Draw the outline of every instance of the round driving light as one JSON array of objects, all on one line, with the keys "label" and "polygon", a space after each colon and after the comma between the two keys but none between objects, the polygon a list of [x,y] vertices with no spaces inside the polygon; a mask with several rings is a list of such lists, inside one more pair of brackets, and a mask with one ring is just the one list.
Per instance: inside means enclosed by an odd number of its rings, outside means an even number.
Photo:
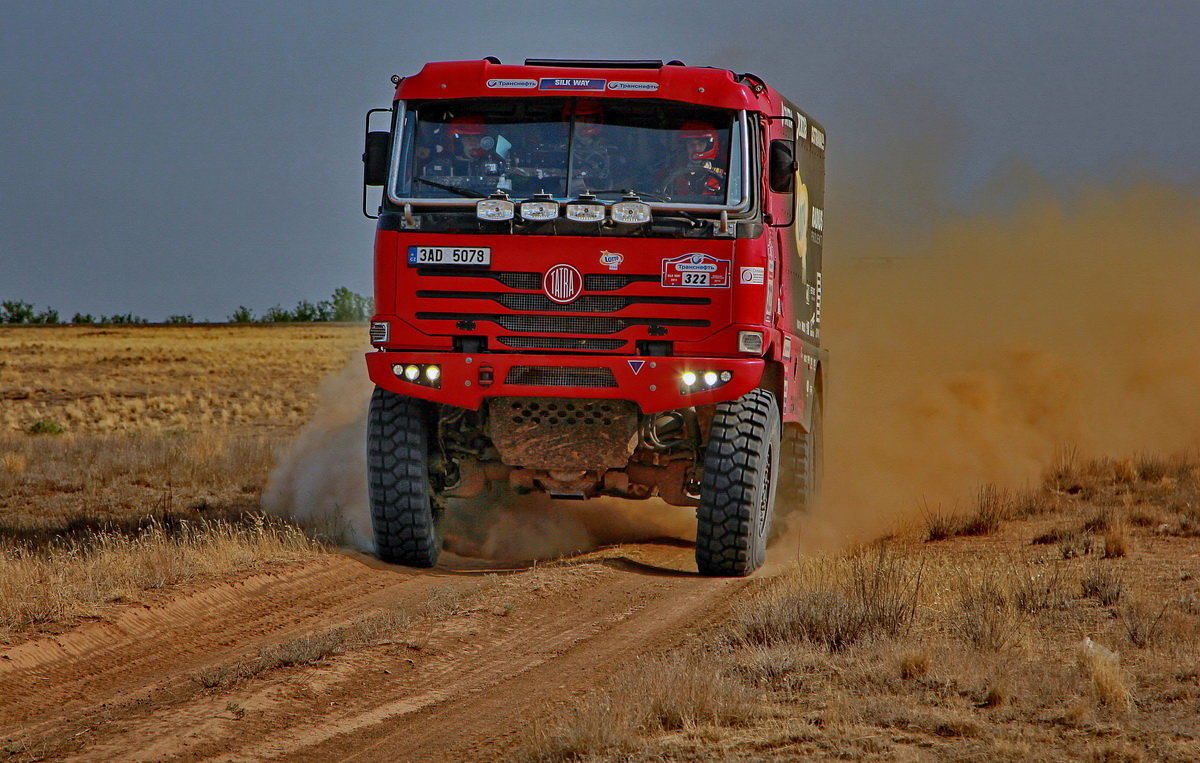
[{"label": "round driving light", "polygon": [[478,218],[483,220],[496,221],[504,221],[511,220],[514,216],[514,212],[515,206],[512,202],[502,198],[491,198],[478,201],[476,209]]},{"label": "round driving light", "polygon": [[695,373],[690,371],[687,371],[683,373],[681,378],[684,385],[689,387],[694,385],[697,381],[697,377]]},{"label": "round driving light", "polygon": [[596,199],[595,195],[585,193],[575,201],[567,204],[565,216],[570,220],[577,222],[603,222],[605,215],[605,206]]},{"label": "round driving light", "polygon": [[622,201],[613,205],[611,209],[611,218],[615,223],[636,224],[641,224],[651,221],[651,209],[649,205],[641,202],[629,201]]},{"label": "round driving light", "polygon": [[432,365],[428,367],[427,366],[425,374],[427,379],[432,382],[437,381],[440,377],[440,368],[436,365]]},{"label": "round driving light", "polygon": [[706,386],[711,387],[716,385],[718,380],[718,376],[716,372],[712,371],[708,371],[703,374],[703,379]]},{"label": "round driving light", "polygon": [[418,378],[420,372],[418,367],[415,365],[408,365],[404,370],[404,375],[407,380],[414,381]]},{"label": "round driving light", "polygon": [[729,382],[732,377],[732,373],[727,370],[720,373],[720,380],[723,382]]}]

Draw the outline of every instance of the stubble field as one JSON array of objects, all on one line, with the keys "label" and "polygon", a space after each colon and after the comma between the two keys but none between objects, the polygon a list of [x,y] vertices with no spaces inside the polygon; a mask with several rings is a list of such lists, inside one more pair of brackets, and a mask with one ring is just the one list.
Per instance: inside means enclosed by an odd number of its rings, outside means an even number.
[{"label": "stubble field", "polygon": [[929,508],[907,523],[881,517],[876,531],[831,552],[814,553],[805,533],[828,523],[820,510],[773,550],[773,566],[748,580],[698,579],[684,541],[611,545],[537,563],[494,562],[452,555],[429,573],[395,568],[336,551],[327,539],[257,511],[270,472],[315,409],[318,383],[363,347],[362,326],[0,329],[0,736],[11,759],[396,759],[655,760],[928,759],[1194,760],[1200,753],[1200,467],[1188,456],[1091,457],[1065,450],[1039,483],[1018,491],[983,486],[957,514]]}]

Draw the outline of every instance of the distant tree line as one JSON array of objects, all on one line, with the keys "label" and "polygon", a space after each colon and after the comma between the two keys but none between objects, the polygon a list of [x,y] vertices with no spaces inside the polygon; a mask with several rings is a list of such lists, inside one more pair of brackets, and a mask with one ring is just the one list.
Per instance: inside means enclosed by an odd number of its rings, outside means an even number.
[{"label": "distant tree line", "polygon": [[[343,286],[334,291],[330,298],[313,303],[306,300],[299,301],[293,310],[278,305],[269,309],[260,317],[256,317],[250,308],[240,305],[228,319],[228,323],[361,322],[368,320],[374,312],[373,300],[355,293]],[[146,319],[131,313],[95,316],[91,314],[77,313],[68,321],[62,320],[58,311],[49,307],[37,311],[32,303],[21,301],[0,301],[0,324],[33,325],[135,325],[151,323]],[[190,325],[196,323],[191,314],[169,315],[164,323],[174,325]]]}]

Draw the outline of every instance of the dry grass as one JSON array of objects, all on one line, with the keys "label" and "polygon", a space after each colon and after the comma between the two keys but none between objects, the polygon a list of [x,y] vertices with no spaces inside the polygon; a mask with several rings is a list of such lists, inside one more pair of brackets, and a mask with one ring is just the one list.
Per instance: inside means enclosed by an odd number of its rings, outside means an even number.
[{"label": "dry grass", "polygon": [[[1185,531],[1194,516],[1200,530],[1200,503],[1195,462],[1177,458],[1082,459],[1075,454],[1048,472],[1045,484],[1017,498],[982,489],[968,518],[928,514],[921,536],[855,550],[843,556],[811,558],[756,586],[716,634],[684,654],[703,654],[722,681],[731,676],[758,693],[759,714],[737,722],[676,731],[618,721],[634,694],[601,694],[589,700],[574,731],[552,738],[543,733],[531,759],[654,760],[757,759],[1057,759],[1080,760],[1200,759],[1194,709],[1200,702],[1195,656],[1200,644],[1200,576],[1188,566],[1197,549]],[[989,538],[976,542],[962,533],[970,517]],[[921,541],[940,534],[961,540],[932,546]]]},{"label": "dry grass", "polygon": [[203,430],[226,428],[279,430],[299,426],[307,417],[315,397],[315,382],[341,366],[350,352],[365,345],[365,329],[359,326],[211,326],[56,327],[52,328],[0,327],[0,389],[5,403],[0,408],[0,432],[25,432],[38,421],[53,422],[74,434],[119,431]]},{"label": "dry grass", "polygon": [[348,625],[300,637],[261,649],[254,658],[209,668],[193,674],[192,678],[204,688],[228,688],[269,671],[285,667],[309,665],[341,653],[375,644],[411,626],[415,619],[406,612],[394,610],[374,614]]},{"label": "dry grass", "polygon": [[74,540],[36,550],[12,547],[0,551],[0,629],[13,630],[92,615],[104,606],[136,598],[140,592],[166,587],[202,575],[223,576],[309,556],[319,549],[293,526],[257,517],[245,522],[183,522],[169,528],[152,521],[141,531],[133,534],[113,531],[96,533],[85,540]]},{"label": "dry grass", "polygon": [[529,742],[517,757],[529,761],[555,761],[576,760],[600,753],[618,753],[637,749],[645,735],[663,731],[690,731],[706,727],[726,727],[747,724],[762,713],[754,691],[730,672],[718,655],[707,652],[672,656],[635,665],[620,673],[604,691],[595,693],[550,723],[535,729]]},{"label": "dry grass", "polygon": [[990,535],[996,532],[1004,521],[1011,518],[1020,512],[1032,512],[1036,510],[1019,502],[1013,493],[990,484],[981,487],[975,497],[974,506],[971,511],[964,514],[947,513],[940,511],[925,513],[926,533],[926,540],[931,542],[959,536],[979,536]]},{"label": "dry grass", "polygon": [[906,631],[913,619],[922,584],[921,568],[900,559],[881,545],[871,552],[840,559],[822,559],[802,565],[739,608],[734,617],[734,638],[741,643],[763,645],[802,641],[833,651],[843,650],[857,643],[898,636]]}]

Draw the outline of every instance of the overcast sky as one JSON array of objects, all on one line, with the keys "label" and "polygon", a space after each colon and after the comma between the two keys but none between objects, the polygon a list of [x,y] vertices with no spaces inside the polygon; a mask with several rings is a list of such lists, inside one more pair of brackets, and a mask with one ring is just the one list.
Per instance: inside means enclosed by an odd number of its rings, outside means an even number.
[{"label": "overcast sky", "polygon": [[885,194],[850,193],[865,183],[864,165],[880,167],[879,189],[903,194],[902,164],[888,159],[911,142],[915,156],[938,163],[947,184],[937,192],[964,205],[999,172],[1017,162],[1036,169],[1060,187],[1131,172],[1149,173],[1191,188],[1200,188],[1200,44],[1200,2],[853,2],[842,0],[811,2],[392,2],[4,2],[0,11],[0,299],[21,299],[72,313],[135,312],[156,321],[177,313],[221,321],[242,303],[260,312],[272,305],[324,298],[338,285],[370,293],[372,225],[359,211],[362,116],[367,108],[389,105],[391,74],[414,74],[425,61],[499,57],[507,63],[534,57],[675,59],[757,73],[825,123],[829,133],[830,237],[827,256],[836,256],[836,200],[853,195],[886,204]]}]

